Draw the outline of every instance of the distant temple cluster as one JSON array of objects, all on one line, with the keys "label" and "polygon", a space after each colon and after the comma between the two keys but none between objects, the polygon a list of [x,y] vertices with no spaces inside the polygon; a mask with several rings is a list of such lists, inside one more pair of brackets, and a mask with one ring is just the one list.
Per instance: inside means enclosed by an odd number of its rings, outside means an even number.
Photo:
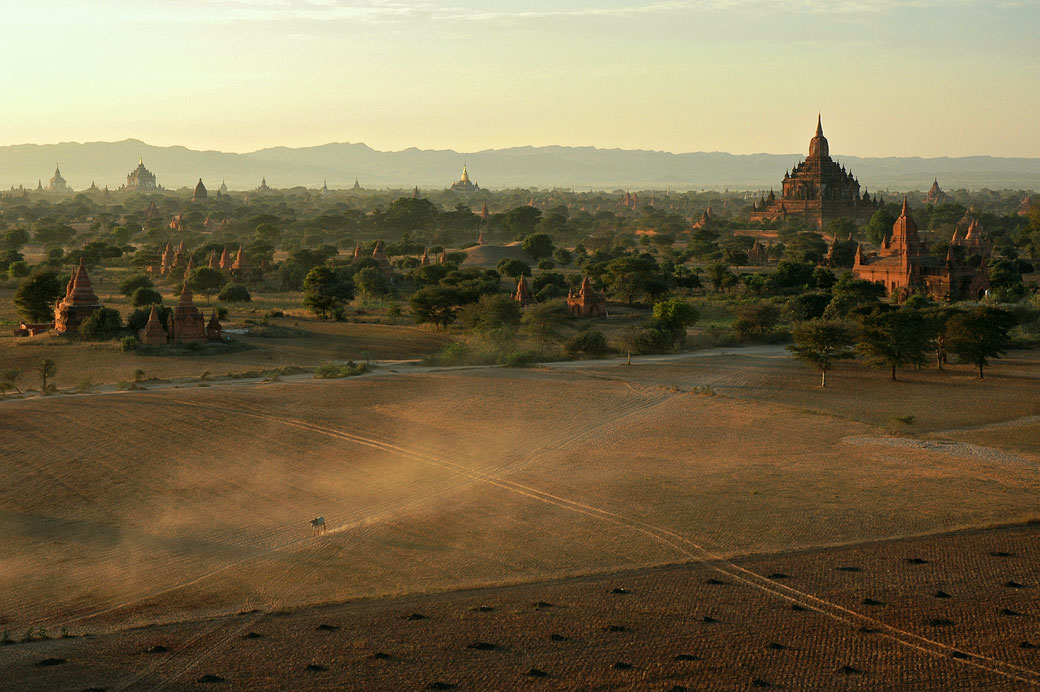
[{"label": "distant temple cluster", "polygon": [[876,255],[865,255],[861,246],[857,247],[852,273],[855,277],[883,284],[888,295],[900,300],[907,298],[912,292],[920,292],[939,300],[977,300],[982,298],[989,287],[989,280],[987,260],[991,252],[989,245],[981,237],[981,225],[976,218],[971,220],[966,235],[962,238],[955,232],[944,259],[929,254],[927,246],[920,240],[916,224],[910,216],[908,202],[904,199],[901,213],[894,225],[891,237],[883,242]]},{"label": "distant temple cluster", "polygon": [[159,318],[157,306],[153,305],[146,326],[139,331],[138,339],[141,344],[149,346],[195,343],[210,341],[222,341],[222,329],[214,309],[210,319],[207,323],[202,314],[194,304],[191,291],[185,283],[179,300],[168,320],[168,329],[164,328]]},{"label": "distant temple cluster", "polygon": [[879,207],[879,202],[865,191],[860,195],[860,186],[854,175],[829,157],[829,144],[823,134],[822,122],[819,118],[815,135],[810,142],[808,157],[784,176],[780,198],[771,190],[768,197],[764,197],[754,204],[750,217],[750,221],[763,221],[784,220],[791,216],[801,217],[810,226],[821,228],[829,219],[848,218],[868,220]]}]

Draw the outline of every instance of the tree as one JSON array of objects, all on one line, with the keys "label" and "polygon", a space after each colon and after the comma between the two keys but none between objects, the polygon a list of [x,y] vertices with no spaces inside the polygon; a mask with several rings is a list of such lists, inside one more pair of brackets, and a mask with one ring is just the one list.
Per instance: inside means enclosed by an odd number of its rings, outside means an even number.
[{"label": "tree", "polygon": [[[928,340],[935,354],[937,368],[941,371],[948,358],[947,331],[947,324],[954,316],[961,314],[959,310],[947,306],[925,305],[921,307],[921,314],[925,321],[925,328]],[[908,305],[915,300],[916,295],[907,301]]]},{"label": "tree", "polygon": [[522,275],[528,277],[532,275],[531,269],[529,265],[521,260],[510,258],[503,258],[496,266],[497,271],[504,277],[509,278],[517,278]]},{"label": "tree", "polygon": [[194,269],[189,276],[187,280],[187,284],[191,290],[202,293],[206,296],[207,302],[209,302],[212,294],[217,292],[227,283],[228,279],[226,275],[221,271],[211,267],[205,266]]},{"label": "tree", "polygon": [[525,205],[514,208],[506,212],[502,220],[503,225],[509,230],[515,239],[519,239],[531,234],[534,230],[541,215],[541,210],[535,207]]},{"label": "tree", "polygon": [[578,332],[566,341],[564,347],[567,353],[571,357],[582,356],[590,358],[596,358],[601,357],[607,352],[608,348],[606,340],[602,332],[592,329],[585,329]]},{"label": "tree", "polygon": [[607,263],[603,277],[611,292],[625,297],[626,303],[631,305],[636,296],[645,297],[652,299],[665,293],[669,289],[668,278],[662,274],[653,258],[647,254],[633,256],[625,256],[614,259]]},{"label": "tree", "polygon": [[0,371],[0,389],[5,399],[7,390],[14,389],[18,394],[22,394],[16,383],[22,374],[22,370],[14,368],[10,368]]},{"label": "tree", "polygon": [[324,320],[339,307],[342,302],[352,300],[354,293],[353,283],[348,280],[342,280],[330,266],[320,265],[311,269],[304,280],[304,304]]},{"label": "tree", "polygon": [[880,246],[891,234],[896,218],[887,208],[883,207],[874,213],[867,225],[866,232],[867,239],[876,246]]},{"label": "tree", "polygon": [[8,273],[11,278],[22,278],[28,276],[31,270],[27,262],[21,260],[12,262],[8,266]]},{"label": "tree", "polygon": [[404,232],[418,230],[426,230],[433,227],[439,212],[436,206],[426,198],[414,199],[410,197],[402,197],[390,203],[380,219],[381,225],[388,230],[399,232]]},{"label": "tree", "polygon": [[137,289],[142,288],[154,289],[154,285],[151,279],[145,275],[136,275],[124,280],[120,285],[119,289],[122,294],[127,297],[131,297]]},{"label": "tree", "polygon": [[770,302],[755,302],[742,305],[737,309],[737,315],[733,325],[743,341],[764,341],[772,333],[780,318],[780,310],[776,305]]},{"label": "tree", "polygon": [[717,292],[723,289],[736,285],[737,280],[737,276],[732,272],[727,264],[723,262],[717,262],[710,264],[707,268],[707,272],[708,278],[712,285],[713,289]]},{"label": "tree", "polygon": [[149,306],[153,304],[162,304],[162,297],[159,292],[149,287],[140,287],[135,290],[131,297],[131,304],[135,307]]},{"label": "tree", "polygon": [[984,368],[991,358],[997,358],[1004,353],[1010,342],[1009,330],[1014,326],[1016,321],[1013,315],[1006,311],[989,307],[980,307],[970,312],[954,316],[947,325],[946,342],[949,349],[958,355],[960,361],[973,364],[977,367],[980,380],[984,376]]},{"label": "tree", "polygon": [[523,250],[529,254],[534,260],[551,257],[555,249],[551,236],[546,233],[535,233],[527,236],[523,241],[522,246]]},{"label": "tree", "polygon": [[29,233],[23,229],[13,229],[5,232],[0,238],[0,250],[9,251],[19,251],[29,240]]},{"label": "tree", "polygon": [[57,369],[56,363],[50,359],[42,359],[37,365],[36,369],[41,379],[41,393],[46,394],[50,389],[48,382],[49,379],[55,376]]},{"label": "tree", "polygon": [[55,302],[63,295],[64,287],[55,272],[45,271],[31,276],[22,282],[16,290],[13,301],[17,308],[20,315],[30,322],[42,322],[54,318]]},{"label": "tree", "polygon": [[490,294],[481,296],[477,302],[465,306],[460,313],[460,319],[468,328],[481,332],[489,332],[500,328],[516,326],[520,322],[522,313],[520,304],[511,296],[504,294]]},{"label": "tree", "polygon": [[251,295],[248,289],[245,285],[234,283],[227,283],[218,295],[220,301],[231,303],[240,302],[251,302]]},{"label": "tree", "polygon": [[88,340],[99,341],[112,339],[121,331],[123,327],[121,314],[116,310],[111,308],[102,307],[94,312],[81,323],[79,330],[81,337]]},{"label": "tree", "polygon": [[387,295],[390,291],[390,285],[383,273],[379,268],[373,267],[364,267],[357,272],[353,278],[354,284],[361,294],[370,297],[379,297]]},{"label": "tree", "polygon": [[443,327],[455,321],[463,299],[458,289],[454,287],[442,286],[428,286],[419,290],[411,297],[409,302],[412,315],[415,320],[420,323],[431,323]]},{"label": "tree", "polygon": [[814,367],[821,372],[821,387],[826,387],[826,376],[828,371],[832,369],[835,361],[854,358],[855,333],[853,329],[844,321],[815,319],[810,321],[796,323],[792,329],[793,344],[787,347],[796,358]]},{"label": "tree", "polygon": [[559,337],[559,329],[571,316],[563,300],[554,300],[537,304],[524,311],[521,322],[528,334],[536,340],[543,348]]},{"label": "tree", "polygon": [[868,363],[877,366],[886,366],[891,368],[891,380],[896,381],[897,367],[910,364],[919,365],[925,361],[924,353],[928,348],[928,336],[925,321],[918,310],[910,308],[883,312],[875,312],[863,318],[861,336],[857,348],[867,359]]},{"label": "tree", "polygon": [[669,334],[673,342],[678,341],[681,348],[685,345],[686,333],[688,328],[697,322],[700,316],[698,311],[690,304],[678,299],[671,299],[654,304],[650,324],[652,328],[659,329]]},{"label": "tree", "polygon": [[553,253],[553,257],[560,266],[568,266],[573,260],[573,256],[571,252],[566,249],[561,247],[556,249]]},{"label": "tree", "polygon": [[255,230],[255,238],[259,241],[273,245],[279,241],[280,235],[280,231],[272,224],[267,222],[258,224]]}]

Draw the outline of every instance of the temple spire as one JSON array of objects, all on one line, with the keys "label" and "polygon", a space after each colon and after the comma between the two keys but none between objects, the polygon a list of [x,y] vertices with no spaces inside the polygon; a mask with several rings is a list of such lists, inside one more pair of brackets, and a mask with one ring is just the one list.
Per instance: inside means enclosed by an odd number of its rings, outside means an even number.
[{"label": "temple spire", "polygon": [[816,130],[816,136],[823,136],[822,123],[822,116],[818,111],[818,122]]},{"label": "temple spire", "polygon": [[900,217],[906,217],[909,213],[907,196],[904,196],[904,199],[902,207]]}]

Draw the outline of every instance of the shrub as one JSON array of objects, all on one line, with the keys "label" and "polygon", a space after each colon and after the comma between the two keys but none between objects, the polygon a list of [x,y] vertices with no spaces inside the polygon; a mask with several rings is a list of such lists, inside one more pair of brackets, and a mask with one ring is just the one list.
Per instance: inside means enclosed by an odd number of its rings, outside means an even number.
[{"label": "shrub", "polygon": [[581,331],[572,336],[565,344],[565,349],[568,355],[572,357],[579,355],[590,358],[596,358],[601,357],[607,352],[608,348],[606,340],[601,331],[589,329]]},{"label": "shrub", "polygon": [[142,275],[137,275],[124,280],[120,285],[119,289],[122,294],[131,298],[138,289],[143,288],[154,289],[154,285],[152,281],[148,276]]},{"label": "shrub", "polygon": [[353,361],[349,361],[345,364],[327,363],[317,367],[313,376],[318,379],[335,379],[356,376],[369,371],[369,366],[364,363],[356,363]]},{"label": "shrub", "polygon": [[123,352],[131,352],[136,350],[139,344],[137,337],[132,335],[124,336],[120,341],[120,345]]},{"label": "shrub", "polygon": [[135,307],[140,307],[153,305],[162,303],[162,297],[160,293],[152,288],[145,287],[135,289],[131,297],[131,304]]},{"label": "shrub", "polygon": [[123,328],[122,317],[116,309],[101,307],[81,323],[79,331],[83,339],[98,341],[113,339]]},{"label": "shrub", "polygon": [[538,361],[540,357],[538,353],[533,351],[524,350],[512,352],[506,355],[502,363],[505,367],[516,368],[521,368],[526,367]]},{"label": "shrub", "polygon": [[241,302],[251,302],[251,296],[247,287],[241,284],[229,283],[223,287],[218,296],[219,300],[230,303]]}]

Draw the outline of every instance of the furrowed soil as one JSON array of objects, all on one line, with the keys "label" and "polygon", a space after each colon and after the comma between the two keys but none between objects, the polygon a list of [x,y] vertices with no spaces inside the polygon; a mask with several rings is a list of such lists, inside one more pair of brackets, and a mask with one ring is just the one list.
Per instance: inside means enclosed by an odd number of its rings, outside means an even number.
[{"label": "furrowed soil", "polygon": [[[0,647],[0,673],[18,690],[360,689],[758,689],[1030,689],[1040,685],[1038,476],[1039,352],[1016,352],[977,381],[967,369],[909,371],[893,384],[884,372],[842,366],[821,391],[814,376],[772,347],[717,355],[648,360],[632,366],[590,362],[522,370],[478,369],[384,373],[352,379],[22,399],[0,404],[0,448],[5,480],[0,489],[0,625],[16,643]],[[324,515],[329,532],[312,537],[309,519]]]}]

